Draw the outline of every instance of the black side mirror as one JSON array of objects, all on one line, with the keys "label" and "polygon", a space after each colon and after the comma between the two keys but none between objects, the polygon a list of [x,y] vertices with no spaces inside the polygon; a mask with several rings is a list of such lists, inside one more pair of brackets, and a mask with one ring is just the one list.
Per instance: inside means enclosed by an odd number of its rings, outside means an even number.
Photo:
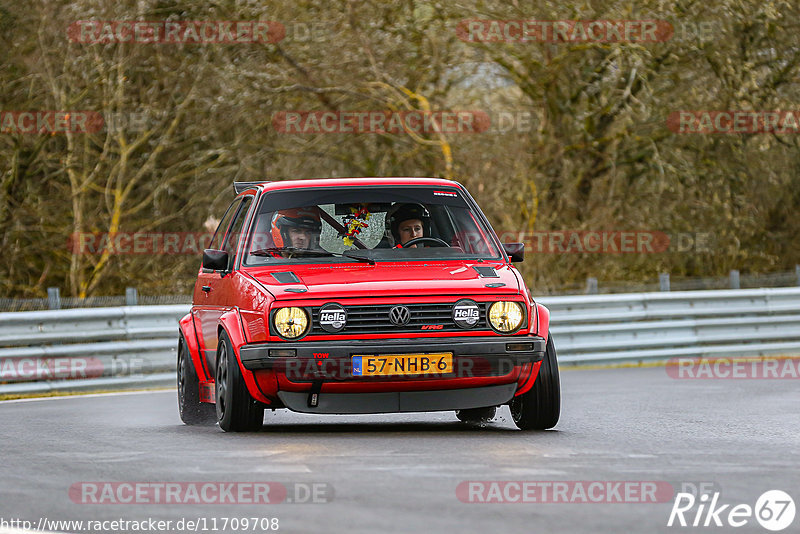
[{"label": "black side mirror", "polygon": [[203,251],[202,266],[205,269],[220,271],[226,271],[228,267],[228,254],[226,251],[211,249],[206,249]]},{"label": "black side mirror", "polygon": [[524,243],[503,243],[503,248],[506,253],[509,257],[512,262],[524,262]]}]

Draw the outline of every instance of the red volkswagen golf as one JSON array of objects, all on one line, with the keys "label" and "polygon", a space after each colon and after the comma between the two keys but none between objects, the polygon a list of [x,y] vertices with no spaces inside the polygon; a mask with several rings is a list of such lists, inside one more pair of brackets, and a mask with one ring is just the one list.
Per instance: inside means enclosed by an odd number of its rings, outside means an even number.
[{"label": "red volkswagen golf", "polygon": [[521,276],[511,263],[523,259],[523,244],[502,244],[472,197],[458,182],[424,178],[359,178],[233,184],[237,195],[219,224],[209,249],[205,250],[195,286],[191,312],[181,319],[178,352],[178,395],[180,416],[186,424],[219,424],[224,431],[251,431],[261,428],[265,409],[287,408],[299,412],[326,414],[355,414],[454,410],[460,421],[473,422],[491,419],[497,407],[508,403],[516,425],[522,429],[548,429],[557,424],[560,411],[560,389],[555,347],[548,331],[549,311],[533,301]]}]

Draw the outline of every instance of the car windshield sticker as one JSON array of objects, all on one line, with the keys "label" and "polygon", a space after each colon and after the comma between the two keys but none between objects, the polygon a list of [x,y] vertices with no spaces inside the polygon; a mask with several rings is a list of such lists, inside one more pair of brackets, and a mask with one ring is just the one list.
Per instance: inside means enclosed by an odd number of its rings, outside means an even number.
[{"label": "car windshield sticker", "polygon": [[354,242],[353,237],[358,235],[362,229],[369,226],[368,220],[370,219],[371,214],[368,210],[366,205],[362,205],[357,208],[355,207],[351,207],[351,214],[344,217],[342,222],[346,229],[346,234],[343,238],[343,241],[346,246],[352,246]]}]

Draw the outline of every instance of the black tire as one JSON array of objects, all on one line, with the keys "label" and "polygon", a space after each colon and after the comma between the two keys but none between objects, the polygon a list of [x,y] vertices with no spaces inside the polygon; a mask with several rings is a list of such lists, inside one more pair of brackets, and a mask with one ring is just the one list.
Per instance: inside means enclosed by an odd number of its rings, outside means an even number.
[{"label": "black tire", "polygon": [[496,409],[495,405],[490,407],[472,408],[473,409],[456,410],[456,417],[461,421],[467,423],[475,423],[475,424],[488,422],[490,420],[496,415]]},{"label": "black tire", "polygon": [[220,427],[227,432],[243,432],[259,430],[263,426],[264,408],[255,401],[248,391],[240,370],[238,362],[227,334],[221,332],[217,350],[217,368],[215,384],[216,392],[216,414]]},{"label": "black tire", "polygon": [[214,406],[209,403],[200,402],[199,387],[199,380],[182,333],[179,338],[177,360],[177,383],[179,416],[186,425],[214,425],[217,421]]},{"label": "black tire", "polygon": [[517,427],[523,430],[544,430],[552,428],[557,424],[560,414],[560,382],[556,351],[552,336],[548,333],[545,356],[535,383],[529,391],[515,398],[509,403],[513,420]]}]

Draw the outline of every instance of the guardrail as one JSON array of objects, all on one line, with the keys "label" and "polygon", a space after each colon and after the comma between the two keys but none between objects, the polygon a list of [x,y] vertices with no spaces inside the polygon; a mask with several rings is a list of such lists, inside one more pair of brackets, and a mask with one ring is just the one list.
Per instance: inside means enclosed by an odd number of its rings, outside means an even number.
[{"label": "guardrail", "polygon": [[[581,364],[635,363],[664,360],[680,356],[710,357],[779,354],[800,355],[800,288],[777,288],[547,297],[539,300],[552,311],[551,329],[562,365]],[[188,311],[189,305],[163,305],[0,313],[0,384],[0,393],[104,387],[168,385],[173,383],[178,319]],[[72,380],[58,380],[68,375]]]},{"label": "guardrail", "polygon": [[561,364],[616,363],[665,360],[674,357],[758,356],[772,354],[800,355],[800,288],[777,288],[769,289],[725,290],[554,297],[539,299],[552,313],[551,331],[555,340]]},{"label": "guardrail", "polygon": [[22,393],[58,390],[164,386],[175,383],[175,370],[178,319],[189,311],[190,305],[160,305],[0,313],[0,394]]}]

